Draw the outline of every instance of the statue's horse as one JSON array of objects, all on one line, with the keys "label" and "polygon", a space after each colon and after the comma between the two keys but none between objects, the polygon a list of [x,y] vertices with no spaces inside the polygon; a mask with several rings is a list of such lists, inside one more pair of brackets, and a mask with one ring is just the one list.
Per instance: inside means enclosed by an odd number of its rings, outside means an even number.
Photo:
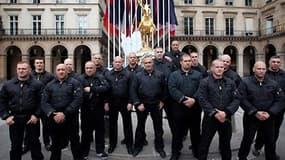
[{"label": "statue's horse", "polygon": [[150,9],[148,4],[145,4],[143,8],[142,7],[143,11],[143,14],[142,19],[138,27],[140,32],[141,32],[141,34],[144,48],[145,47],[149,47],[149,45],[151,41],[152,32],[156,29],[156,28],[153,22],[151,15],[151,9]]}]

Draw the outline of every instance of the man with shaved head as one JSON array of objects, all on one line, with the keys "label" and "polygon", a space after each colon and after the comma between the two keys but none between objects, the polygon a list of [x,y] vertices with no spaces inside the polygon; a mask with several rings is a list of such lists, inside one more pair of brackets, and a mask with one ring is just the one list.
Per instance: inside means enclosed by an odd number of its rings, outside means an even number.
[{"label": "man with shaved head", "polygon": [[79,74],[74,71],[73,68],[73,60],[69,58],[68,58],[64,60],[64,63],[66,67],[66,70],[68,74],[68,76],[70,76],[76,79],[78,78]]},{"label": "man with shaved head", "polygon": [[221,60],[223,61],[224,65],[224,76],[225,76],[231,79],[235,82],[236,86],[239,86],[239,84],[241,80],[240,76],[234,71],[231,68],[231,57],[227,54],[225,54],[221,56]]},{"label": "man with shaved head", "polygon": [[85,63],[85,73],[79,76],[79,80],[83,88],[83,103],[81,107],[81,127],[82,133],[81,146],[82,154],[84,159],[88,159],[90,148],[91,143],[93,138],[93,133],[95,130],[95,139],[96,151],[97,155],[103,159],[106,159],[108,155],[104,152],[105,147],[104,134],[105,134],[104,123],[104,114],[105,112],[104,105],[106,94],[109,88],[109,86],[105,78],[102,74],[98,74],[97,72],[95,63],[93,61],[89,61]]},{"label": "man with shaved head", "polygon": [[230,143],[232,135],[231,116],[238,110],[239,104],[238,94],[235,83],[230,79],[223,76],[224,68],[223,61],[219,60],[213,60],[211,67],[211,75],[201,81],[199,88],[199,102],[204,112],[202,127],[202,136],[201,141],[199,147],[199,160],[207,160],[208,151],[212,140],[217,131],[219,135],[219,145],[221,156],[223,160],[229,160],[232,158],[231,151],[231,145]]},{"label": "man with shaved head", "polygon": [[61,150],[66,147],[66,146],[70,140],[71,145],[71,149],[73,156],[73,160],[80,160],[82,159],[80,151],[80,139],[78,133],[79,125],[78,120],[78,116],[79,108],[82,102],[82,92],[80,82],[68,75],[67,68],[65,64],[58,64],[56,67],[55,74],[56,78],[46,85],[43,94],[41,103],[41,107],[44,112],[49,119],[51,126],[51,134],[52,140],[51,153],[50,160],[61,160]]},{"label": "man with shaved head", "polygon": [[270,79],[265,75],[266,71],[266,64],[262,61],[257,61],[254,65],[253,69],[254,75],[247,77],[243,79],[239,87],[239,91],[241,95],[241,106],[244,111],[243,124],[243,137],[238,154],[239,160],[246,160],[248,155],[250,151],[251,145],[255,136],[257,130],[263,134],[266,138],[264,139],[265,147],[265,160],[274,160],[278,159],[275,152],[276,148],[275,141],[275,120],[276,116],[283,110],[284,105],[282,105],[282,101],[284,101],[284,95],[282,90],[277,83],[277,82]]},{"label": "man with shaved head", "polygon": [[132,74],[128,70],[123,68],[123,60],[120,56],[116,56],[113,61],[113,69],[106,74],[106,78],[110,86],[110,90],[108,96],[106,105],[109,107],[109,124],[110,122],[109,128],[110,132],[109,133],[109,143],[110,143],[108,151],[110,154],[114,151],[117,145],[118,133],[118,115],[120,111],[122,117],[123,123],[123,129],[125,140],[127,150],[128,154],[133,154],[133,138],[132,121],[131,117],[132,107],[130,96],[130,91],[132,79]]}]

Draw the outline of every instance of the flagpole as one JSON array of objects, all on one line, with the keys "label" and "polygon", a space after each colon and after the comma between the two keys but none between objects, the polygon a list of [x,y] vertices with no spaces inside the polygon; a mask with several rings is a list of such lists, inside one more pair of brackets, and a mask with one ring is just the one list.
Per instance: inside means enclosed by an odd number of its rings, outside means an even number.
[{"label": "flagpole", "polygon": [[162,30],[163,42],[163,48],[165,51],[165,1],[163,0],[163,5],[162,3],[163,8],[162,6],[163,12],[163,21],[162,28],[163,26]]},{"label": "flagpole", "polygon": [[[153,13],[154,9],[154,5],[153,0],[150,1],[150,2],[152,14],[152,19],[154,16],[154,11]],[[152,40],[152,48],[154,48],[154,33],[156,32],[152,32],[152,38],[151,36]]]},{"label": "flagpole", "polygon": [[170,11],[171,13],[170,8],[170,0],[168,0],[168,52],[170,52],[170,30],[171,32],[170,25],[171,22],[170,17],[171,14]]},{"label": "flagpole", "polygon": [[108,49],[107,56],[107,65],[109,69],[110,65],[110,12],[109,14],[110,10],[110,4],[110,0],[107,0],[105,1],[109,2],[108,4],[107,2],[106,4],[108,9],[108,18],[107,16],[108,20],[107,31],[108,40],[107,49]]},{"label": "flagpole", "polygon": [[115,8],[116,2],[116,0],[112,0],[113,2],[113,51],[112,55],[114,58],[116,46],[115,38],[116,34],[116,24],[115,21],[116,23],[116,19],[115,15],[116,16],[115,12],[116,12]]},{"label": "flagpole", "polygon": [[[119,56],[121,55],[121,47],[120,49],[121,45],[121,4],[119,1],[118,8],[118,18],[119,16],[118,21],[118,46],[119,44],[118,48]],[[115,58],[115,53],[114,56]]]},{"label": "flagpole", "polygon": [[156,0],[157,4],[156,7],[157,7],[156,11],[157,9],[157,15],[156,13],[157,17],[157,26],[156,24],[157,32],[157,44],[158,48],[160,45],[159,41],[160,43],[159,39],[160,41],[160,36],[159,32],[160,26],[159,22],[160,20],[160,11],[159,7],[160,5],[159,0]]}]

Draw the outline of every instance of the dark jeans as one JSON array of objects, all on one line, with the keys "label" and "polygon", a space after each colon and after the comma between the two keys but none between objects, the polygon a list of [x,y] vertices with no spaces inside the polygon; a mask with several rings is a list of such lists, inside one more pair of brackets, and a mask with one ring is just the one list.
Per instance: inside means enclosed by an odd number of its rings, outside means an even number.
[{"label": "dark jeans", "polygon": [[163,135],[162,120],[162,110],[160,110],[158,105],[146,105],[147,104],[144,105],[145,109],[144,111],[139,111],[138,108],[136,112],[137,114],[137,119],[138,119],[136,131],[135,136],[135,149],[142,149],[143,147],[144,141],[146,136],[145,131],[145,125],[148,114],[150,113],[151,119],[152,117],[154,131],[155,135],[155,149],[158,150],[163,149],[164,147]]},{"label": "dark jeans", "polygon": [[198,155],[198,147],[200,143],[201,137],[201,131],[200,127],[201,121],[201,109],[199,106],[195,105],[193,107],[189,108],[183,105],[176,103],[174,103],[173,108],[173,112],[172,110],[174,121],[174,130],[172,140],[172,154],[180,154],[180,152],[183,146],[183,138],[185,134],[186,131],[190,130],[190,137],[192,145],[192,150],[193,154]]},{"label": "dark jeans", "polygon": [[105,111],[103,106],[98,106],[94,108],[96,109],[82,109],[81,112],[81,132],[82,130],[81,145],[82,154],[85,158],[85,156],[88,156],[90,149],[90,145],[93,139],[93,133],[95,130],[95,134],[96,152],[98,153],[102,153],[104,150],[105,146],[104,133],[105,135],[104,115]]},{"label": "dark jeans", "polygon": [[215,135],[216,131],[218,131],[219,137],[219,146],[222,160],[231,160],[231,145],[230,143],[232,135],[232,128],[230,120],[223,122],[225,123],[220,123],[218,120],[213,117],[208,117],[210,116],[205,115],[203,119],[202,128],[202,135],[200,144],[199,149],[199,160],[207,160],[207,157],[209,150],[210,145],[212,140]]},{"label": "dark jeans", "polygon": [[41,160],[44,158],[42,153],[41,150],[41,145],[39,140],[40,132],[40,125],[39,120],[37,124],[26,124],[29,119],[30,119],[30,115],[15,115],[14,118],[14,124],[9,126],[9,133],[11,142],[10,159],[11,160],[21,160],[22,152],[22,147],[24,136],[24,132],[26,132],[27,139],[27,143],[30,147],[31,153],[31,159],[34,160]]},{"label": "dark jeans", "polygon": [[127,103],[120,103],[116,104],[110,104],[109,117],[109,140],[110,146],[116,147],[115,146],[117,145],[118,133],[118,116],[119,112],[121,113],[123,122],[123,129],[126,143],[127,147],[132,147],[133,143],[133,133],[132,126],[131,111],[128,111],[127,108]]},{"label": "dark jeans", "polygon": [[61,158],[61,150],[67,146],[70,140],[71,147],[71,151],[74,159],[79,159],[81,158],[80,147],[79,127],[79,118],[78,113],[73,115],[65,118],[67,119],[62,123],[57,123],[52,119],[50,119],[51,129],[52,144],[51,151],[51,155],[50,160],[60,160]]},{"label": "dark jeans", "polygon": [[264,143],[265,143],[265,156],[266,160],[276,160],[276,156],[275,151],[276,148],[275,143],[275,117],[272,117],[272,116],[268,119],[264,121],[260,121],[254,116],[252,116],[244,115],[243,120],[243,126],[244,132],[243,137],[239,151],[238,156],[240,160],[245,160],[247,157],[250,151],[251,145],[253,142],[253,140],[258,129],[265,136],[266,136]]},{"label": "dark jeans", "polygon": [[[279,136],[280,128],[282,124],[284,117],[284,111],[283,113],[276,116],[275,119],[275,142],[277,142]],[[260,150],[264,145],[264,136],[261,131],[260,132],[258,129],[256,138],[255,143],[255,149],[256,149]]]}]

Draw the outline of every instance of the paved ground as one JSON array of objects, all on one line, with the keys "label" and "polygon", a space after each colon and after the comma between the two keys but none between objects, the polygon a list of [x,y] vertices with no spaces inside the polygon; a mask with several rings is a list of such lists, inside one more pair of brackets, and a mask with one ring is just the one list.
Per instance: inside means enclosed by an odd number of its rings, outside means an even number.
[{"label": "paved ground", "polygon": [[[147,139],[149,143],[148,145],[144,147],[142,152],[135,158],[127,154],[125,145],[118,144],[118,145],[114,153],[109,155],[109,160],[159,160],[161,159],[155,151],[153,143],[154,138],[151,118],[149,117],[146,125]],[[0,139],[1,143],[0,148],[0,160],[4,160],[9,159],[9,151],[10,143],[8,133],[8,127],[0,120]],[[242,131],[241,126],[242,128],[241,117],[243,111],[239,110],[236,115],[235,122],[235,131],[233,134],[232,141],[233,159],[236,159],[237,151],[239,147],[242,136]],[[164,132],[165,150],[167,153],[167,159],[169,159],[171,151],[171,135],[168,126],[167,120],[164,120]],[[285,125],[283,124],[280,134],[279,141],[277,145],[277,152],[281,155],[281,160],[285,158],[285,153],[280,151],[285,147]],[[217,135],[212,143],[208,160],[219,160],[221,159],[218,153],[218,146]],[[180,159],[183,160],[190,160],[194,159],[191,153],[188,148],[190,142],[188,138],[184,143],[184,147],[182,151],[182,155]],[[63,152],[62,160],[72,160],[70,149],[65,149]],[[89,157],[90,160],[99,160],[99,158],[95,156],[94,146],[92,146],[92,150]],[[122,125],[120,120],[119,125],[120,125],[119,130],[119,140],[121,140],[123,136],[122,135]],[[264,160],[264,154],[257,158],[251,155],[248,158],[258,160]],[[49,160],[49,153],[44,149],[42,149],[45,156],[45,160]],[[23,156],[23,160],[30,160],[30,153]],[[133,122],[134,120],[133,126],[136,126],[135,114],[133,114]],[[108,148],[108,139],[106,139],[106,151]]]}]

